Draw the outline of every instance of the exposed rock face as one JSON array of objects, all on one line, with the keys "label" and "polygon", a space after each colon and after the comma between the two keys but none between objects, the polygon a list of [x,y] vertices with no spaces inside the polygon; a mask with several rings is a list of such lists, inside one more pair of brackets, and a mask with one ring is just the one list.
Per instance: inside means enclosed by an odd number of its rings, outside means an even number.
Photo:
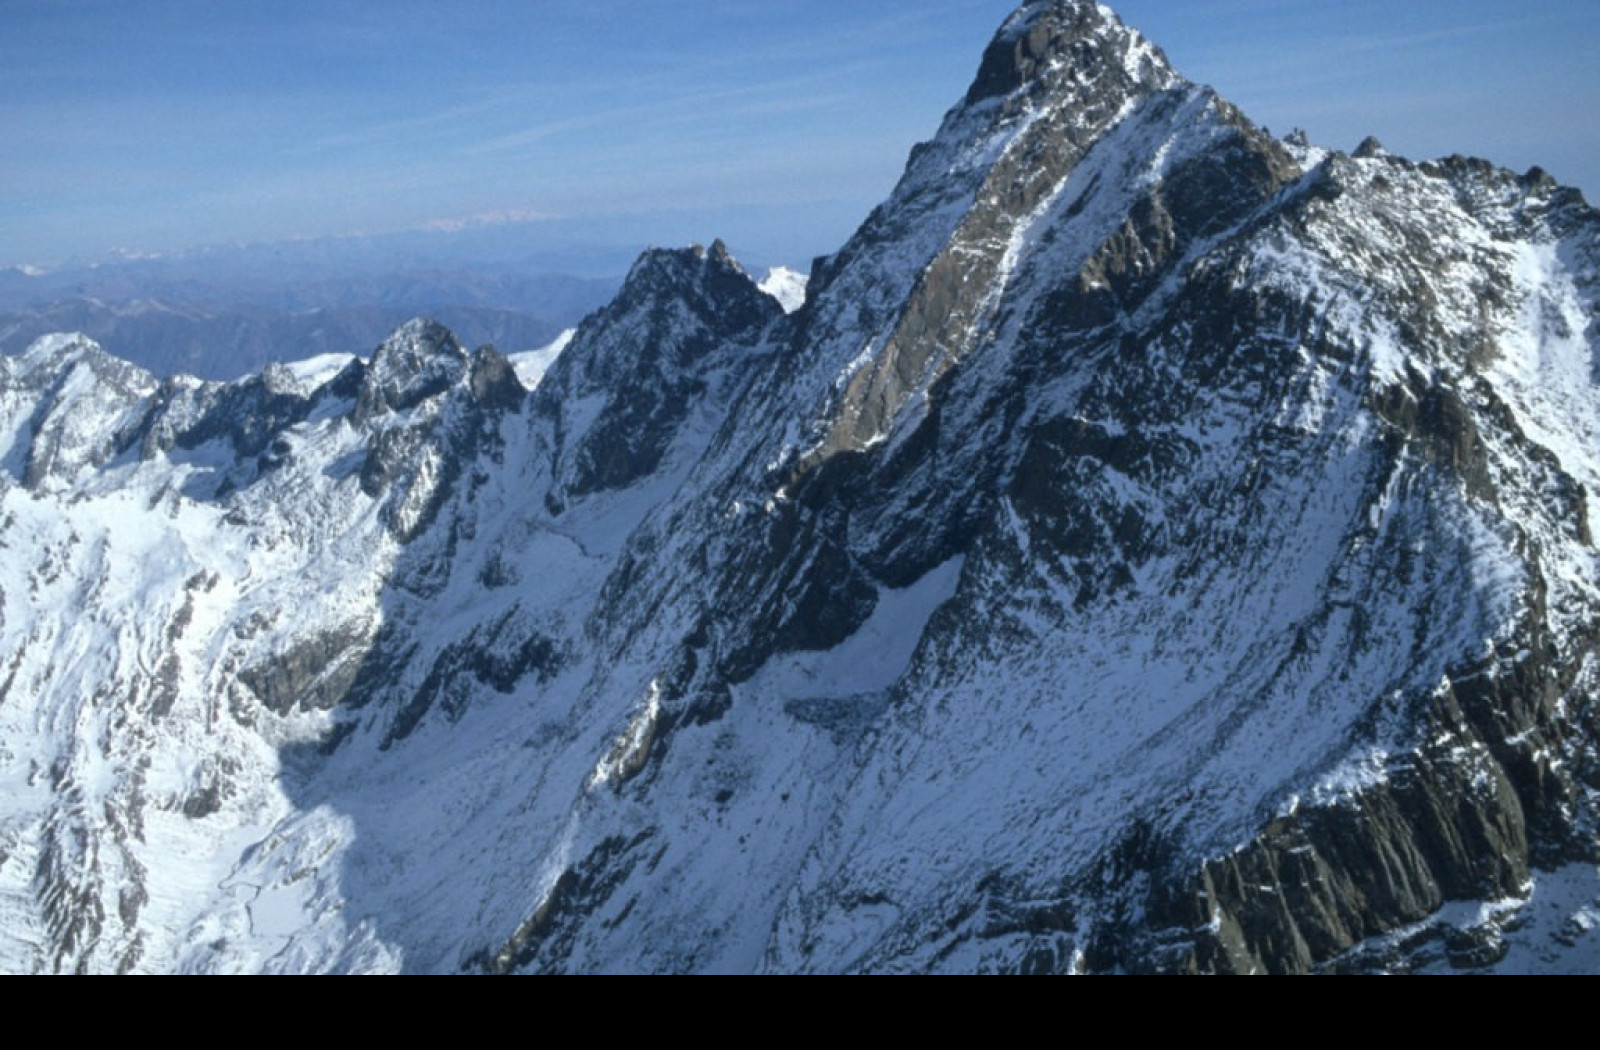
[{"label": "exposed rock face", "polygon": [[545,501],[556,514],[570,497],[623,488],[652,475],[696,402],[725,370],[739,367],[738,359],[782,311],[776,300],[760,291],[719,240],[710,249],[652,250],[638,260],[614,302],[586,320],[577,338],[600,351],[562,354],[540,385],[538,408],[556,418],[557,482]]},{"label": "exposed rock face", "polygon": [[589,317],[531,396],[502,357],[419,321],[315,390],[277,372],[232,384],[159,383],[79,340],[51,339],[0,370],[0,633],[0,772],[0,959],[8,969],[1247,971],[1593,968],[1600,955],[1596,646],[1600,612],[1589,500],[1600,490],[1600,401],[1595,388],[1600,219],[1572,190],[1461,158],[1417,165],[1370,145],[1350,157],[1268,135],[1092,2],[1030,2],[1001,28],[969,93],[850,242],[811,274],[804,305],[787,315],[721,247],[645,253],[613,303]]},{"label": "exposed rock face", "polygon": [[468,355],[449,331],[433,322],[417,320],[406,324],[378,348],[364,376],[356,405],[357,419],[365,419],[387,412],[402,412],[428,398],[439,395],[454,385],[466,370]]},{"label": "exposed rock face", "polygon": [[8,471],[28,489],[39,490],[55,483],[70,484],[84,471],[105,464],[127,441],[127,433],[137,425],[138,408],[155,383],[152,376],[142,370],[107,355],[91,341],[81,337],[55,336],[41,339],[20,357],[5,360],[6,408],[18,421],[6,456]]}]

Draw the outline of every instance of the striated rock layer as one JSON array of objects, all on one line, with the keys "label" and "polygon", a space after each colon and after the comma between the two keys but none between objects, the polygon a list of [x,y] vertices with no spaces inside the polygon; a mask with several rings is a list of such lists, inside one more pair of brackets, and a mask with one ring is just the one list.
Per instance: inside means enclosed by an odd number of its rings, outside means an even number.
[{"label": "striated rock layer", "polygon": [[77,337],[50,337],[0,368],[0,964],[10,970],[918,971],[1588,969],[1600,965],[1595,656],[1600,610],[1589,502],[1600,489],[1600,414],[1595,367],[1600,221],[1574,190],[1463,158],[1417,165],[1368,142],[1352,156],[1270,136],[1094,3],[1026,3],[989,44],[972,88],[849,243],[814,266],[801,308],[786,314],[719,245],[643,255],[614,302],[589,317],[531,393],[492,348],[470,353],[441,327],[417,321],[333,376],[286,366],[231,385],[152,377]]}]

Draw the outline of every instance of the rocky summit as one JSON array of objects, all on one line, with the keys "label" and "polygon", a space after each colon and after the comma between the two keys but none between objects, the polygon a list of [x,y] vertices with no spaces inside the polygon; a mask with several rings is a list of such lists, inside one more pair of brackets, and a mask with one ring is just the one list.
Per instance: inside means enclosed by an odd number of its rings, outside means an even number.
[{"label": "rocky summit", "polygon": [[1600,492],[1600,219],[1574,190],[1473,159],[1410,162],[1369,141],[1349,155],[1267,133],[1096,3],[1039,0],[1019,8],[984,51],[973,85],[847,245],[813,265],[802,306],[787,314],[721,246],[644,254],[613,302],[590,316],[531,392],[503,356],[420,321],[337,369],[282,365],[234,384],[151,376],[80,337],[52,336],[0,364],[0,960],[9,971],[1593,971],[1600,963],[1600,575],[1589,509]]}]

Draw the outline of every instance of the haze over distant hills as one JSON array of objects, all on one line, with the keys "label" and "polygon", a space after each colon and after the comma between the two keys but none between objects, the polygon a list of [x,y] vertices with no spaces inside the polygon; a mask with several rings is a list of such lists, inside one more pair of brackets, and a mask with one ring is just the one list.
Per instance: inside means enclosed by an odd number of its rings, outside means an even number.
[{"label": "haze over distant hills", "polygon": [[0,353],[19,353],[40,335],[61,331],[81,331],[158,375],[182,372],[212,379],[232,379],[276,362],[327,352],[368,353],[399,324],[421,314],[445,321],[470,345],[490,343],[509,353],[541,347],[611,297],[627,265],[628,251],[597,246],[587,251],[531,248],[525,226],[449,232],[429,231],[378,238],[345,238],[206,248],[160,256],[120,258],[38,272],[0,270]]}]

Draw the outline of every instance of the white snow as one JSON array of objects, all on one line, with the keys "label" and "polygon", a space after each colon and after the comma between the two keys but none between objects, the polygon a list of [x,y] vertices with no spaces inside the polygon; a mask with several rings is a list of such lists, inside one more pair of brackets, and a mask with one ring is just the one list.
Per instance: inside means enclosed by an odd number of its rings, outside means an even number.
[{"label": "white snow", "polygon": [[289,363],[286,367],[303,389],[310,391],[316,389],[332,379],[350,364],[358,359],[356,355],[348,353],[324,353]]},{"label": "white snow", "polygon": [[526,389],[531,390],[537,386],[556,359],[569,344],[576,333],[576,329],[570,328],[563,331],[550,343],[537,349],[509,354],[508,359],[512,365],[520,382]]},{"label": "white snow", "polygon": [[774,656],[744,688],[756,696],[777,699],[812,699],[844,697],[887,689],[905,673],[931,613],[954,593],[963,559],[957,557],[934,569],[910,586],[899,590],[881,589],[872,614],[848,639],[833,648],[818,652],[795,652]]},{"label": "white snow", "polygon": [[763,292],[778,300],[785,313],[792,313],[800,308],[804,302],[808,275],[783,266],[770,267],[758,286]]}]

